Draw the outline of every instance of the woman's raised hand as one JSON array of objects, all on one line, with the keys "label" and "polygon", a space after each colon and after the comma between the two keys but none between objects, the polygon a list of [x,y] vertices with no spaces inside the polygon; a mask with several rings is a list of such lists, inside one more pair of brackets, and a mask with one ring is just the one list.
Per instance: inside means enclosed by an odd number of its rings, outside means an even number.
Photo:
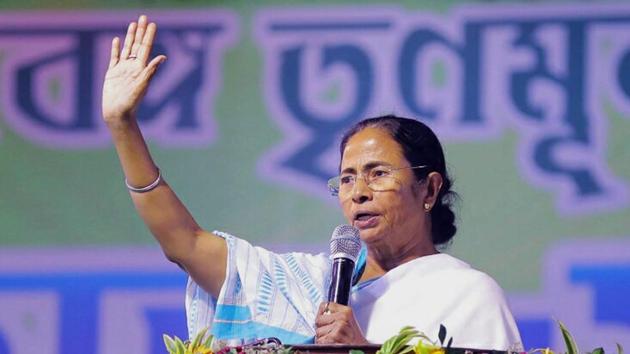
[{"label": "woman's raised hand", "polygon": [[135,112],[148,87],[149,83],[160,64],[166,60],[166,56],[159,55],[149,61],[150,54],[157,28],[156,23],[147,23],[147,17],[142,14],[137,22],[130,22],[121,51],[119,38],[115,37],[112,41],[111,55],[108,69],[105,76],[103,91],[102,109],[103,117],[106,123],[112,123],[131,118]]}]

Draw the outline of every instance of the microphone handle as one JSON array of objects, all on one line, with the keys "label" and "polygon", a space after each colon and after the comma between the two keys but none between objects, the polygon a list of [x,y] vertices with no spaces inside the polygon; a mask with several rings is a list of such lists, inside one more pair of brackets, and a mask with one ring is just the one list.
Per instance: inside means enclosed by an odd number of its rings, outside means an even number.
[{"label": "microphone handle", "polygon": [[354,262],[347,258],[340,258],[342,257],[333,259],[332,272],[332,277],[328,295],[328,301],[347,306],[349,302],[350,291],[352,284],[352,277],[354,269]]}]

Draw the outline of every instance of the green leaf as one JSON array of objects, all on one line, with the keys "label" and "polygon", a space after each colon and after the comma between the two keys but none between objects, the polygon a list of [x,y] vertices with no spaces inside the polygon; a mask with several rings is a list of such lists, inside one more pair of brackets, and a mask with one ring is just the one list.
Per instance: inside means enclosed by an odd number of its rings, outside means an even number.
[{"label": "green leaf", "polygon": [[[293,348],[291,347],[282,347],[278,349],[277,350],[277,354],[292,354],[293,352]],[[360,350],[359,352],[361,352]]]},{"label": "green leaf", "polygon": [[351,349],[348,354],[366,354],[361,350]]},{"label": "green leaf", "polygon": [[212,347],[214,343],[214,336],[211,334],[205,338],[205,339],[202,344],[207,348],[212,348]]},{"label": "green leaf", "polygon": [[166,347],[169,352],[169,353],[174,354],[178,351],[177,350],[174,340],[169,336],[165,334],[163,334],[163,339]]},{"label": "green leaf", "polygon": [[597,348],[592,351],[592,354],[605,354],[604,351],[604,349],[600,347],[601,348]]},{"label": "green leaf", "polygon": [[186,348],[183,342],[180,338],[176,337],[175,338],[176,354],[186,354]]},{"label": "green leaf", "polygon": [[579,351],[576,343],[572,336],[568,330],[561,321],[557,321],[562,333],[564,341],[565,341],[567,352],[567,354],[579,354]]},{"label": "green leaf", "polygon": [[623,354],[624,352],[623,347],[618,343],[616,343],[617,349],[617,353],[619,354]]},{"label": "green leaf", "polygon": [[205,328],[198,333],[193,340],[190,345],[189,348],[193,351],[199,347],[201,343],[202,340],[206,334],[208,329],[206,328]]},{"label": "green leaf", "polygon": [[388,339],[377,352],[379,354],[403,354],[408,352],[414,348],[406,346],[411,339],[422,336],[419,332],[414,328],[410,326],[405,326],[400,330],[398,334]]}]

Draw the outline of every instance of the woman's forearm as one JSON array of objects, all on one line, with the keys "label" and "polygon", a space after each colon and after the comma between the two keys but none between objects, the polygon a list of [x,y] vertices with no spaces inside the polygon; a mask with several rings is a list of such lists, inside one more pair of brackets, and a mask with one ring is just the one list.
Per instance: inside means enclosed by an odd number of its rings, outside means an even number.
[{"label": "woman's forearm", "polygon": [[[196,222],[190,213],[166,182],[162,180],[158,186],[150,191],[145,193],[130,192],[135,208],[158,242],[167,258],[181,266],[202,288],[217,297],[223,284],[225,276],[225,265],[227,257],[227,246],[223,239],[211,233],[204,231]],[[142,187],[150,184],[157,178],[158,171],[135,119],[121,120],[108,124],[123,171],[127,179],[127,183],[134,187]]]},{"label": "woman's forearm", "polygon": [[[138,193],[131,191],[131,197],[138,212],[159,243],[169,259],[180,261],[181,255],[190,252],[190,248],[194,243],[193,238],[201,230],[189,212],[164,180],[155,189],[147,193]],[[135,187],[147,186],[157,178],[158,171],[134,117],[127,118],[108,124],[121,165],[128,184]]]}]

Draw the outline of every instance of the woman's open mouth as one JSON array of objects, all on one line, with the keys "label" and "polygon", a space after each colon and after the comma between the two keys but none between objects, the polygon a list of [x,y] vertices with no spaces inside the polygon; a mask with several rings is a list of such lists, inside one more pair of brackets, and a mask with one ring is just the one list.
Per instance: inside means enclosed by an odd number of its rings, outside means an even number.
[{"label": "woman's open mouth", "polygon": [[378,222],[378,214],[370,213],[357,213],[355,217],[353,222],[353,226],[359,229],[364,229],[374,227]]}]

